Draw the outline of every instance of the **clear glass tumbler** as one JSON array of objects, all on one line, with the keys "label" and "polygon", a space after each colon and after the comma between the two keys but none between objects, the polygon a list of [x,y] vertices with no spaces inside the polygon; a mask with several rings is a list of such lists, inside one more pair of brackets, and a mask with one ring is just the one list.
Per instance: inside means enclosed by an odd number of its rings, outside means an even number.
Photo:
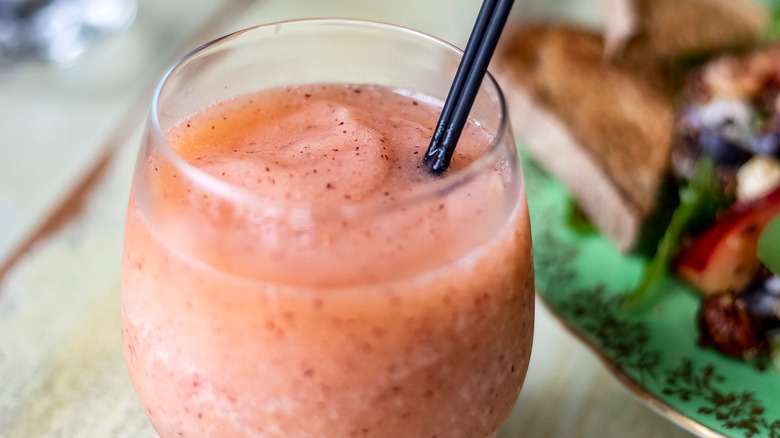
[{"label": "clear glass tumbler", "polygon": [[[411,30],[379,23],[331,19],[294,21],[260,26],[223,37],[192,52],[167,72],[154,95],[146,136],[137,162],[127,216],[122,275],[122,333],[128,369],[137,394],[153,426],[162,437],[287,437],[487,438],[496,436],[517,399],[527,368],[532,343],[534,290],[529,223],[521,169],[501,92],[493,78],[487,75],[471,113],[471,123],[488,133],[483,155],[424,182],[424,189],[381,193],[361,203],[327,195],[306,200],[269,196],[202,170],[178,152],[169,133],[197,114],[238,96],[269,88],[309,84],[352,84],[355,93],[368,84],[384,86],[412,99],[442,105],[462,53],[445,42]],[[189,136],[190,147],[202,151],[220,147],[218,137]],[[234,163],[251,179],[268,171],[245,162]],[[371,181],[348,182],[344,171],[333,184],[372,185]],[[436,118],[418,129],[429,135]],[[291,142],[301,132],[289,130]]]}]

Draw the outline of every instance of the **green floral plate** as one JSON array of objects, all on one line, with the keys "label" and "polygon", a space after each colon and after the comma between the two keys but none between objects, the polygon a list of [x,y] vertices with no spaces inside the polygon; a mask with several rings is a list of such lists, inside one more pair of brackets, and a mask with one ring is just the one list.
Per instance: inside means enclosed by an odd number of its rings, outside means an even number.
[{"label": "green floral plate", "polygon": [[527,158],[524,167],[532,226],[537,288],[543,301],[571,332],[596,352],[615,376],[653,408],[694,433],[704,437],[757,437],[780,438],[780,375],[771,369],[761,370],[758,366],[731,359],[699,346],[695,318],[699,301],[694,293],[681,284],[672,284],[668,293],[647,309],[637,312],[627,312],[621,306],[621,297],[638,283],[642,268],[640,259],[624,256],[602,235],[574,230],[570,220],[571,201],[564,188]]}]

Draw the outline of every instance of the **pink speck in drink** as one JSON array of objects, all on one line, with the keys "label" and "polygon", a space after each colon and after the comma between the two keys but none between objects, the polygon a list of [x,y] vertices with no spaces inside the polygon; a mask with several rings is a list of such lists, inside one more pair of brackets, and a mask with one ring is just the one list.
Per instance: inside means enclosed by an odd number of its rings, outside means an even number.
[{"label": "pink speck in drink", "polygon": [[[407,30],[370,23],[318,20],[255,28],[195,52],[169,74],[158,91],[148,134],[136,170],[127,218],[123,264],[122,319],[126,359],[131,378],[148,417],[161,437],[396,437],[483,438],[496,436],[515,403],[528,366],[533,328],[533,275],[528,215],[518,159],[498,88],[487,80],[446,175],[433,177],[420,168],[448,84],[438,63],[456,68],[458,52],[443,43]],[[421,59],[427,49],[442,59]]]}]

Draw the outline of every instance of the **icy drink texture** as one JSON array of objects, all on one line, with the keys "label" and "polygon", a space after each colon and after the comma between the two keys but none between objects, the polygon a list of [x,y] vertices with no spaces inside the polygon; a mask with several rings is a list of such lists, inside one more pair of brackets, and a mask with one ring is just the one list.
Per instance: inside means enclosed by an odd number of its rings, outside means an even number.
[{"label": "icy drink texture", "polygon": [[[165,133],[168,151],[155,150],[138,167],[127,219],[123,268],[122,324],[126,358],[132,380],[149,419],[162,437],[285,437],[483,438],[495,436],[514,405],[526,372],[532,339],[533,279],[528,218],[521,173],[504,159],[490,159],[495,135],[472,123],[467,125],[447,175],[441,179],[424,173],[420,164],[440,110],[432,98],[374,85],[311,84],[270,89],[220,102],[186,118]],[[455,185],[446,180],[464,174]]]}]

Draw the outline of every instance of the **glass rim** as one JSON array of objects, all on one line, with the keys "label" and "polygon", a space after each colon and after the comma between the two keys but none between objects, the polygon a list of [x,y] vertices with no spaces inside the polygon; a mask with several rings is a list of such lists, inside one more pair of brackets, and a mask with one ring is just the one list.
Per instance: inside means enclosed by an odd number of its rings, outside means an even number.
[{"label": "glass rim", "polygon": [[[457,55],[460,59],[463,55],[463,50],[442,39],[423,32],[406,27],[372,20],[341,18],[307,18],[265,23],[233,32],[201,45],[184,56],[171,66],[158,82],[152,97],[150,113],[150,124],[151,134],[160,139],[152,145],[152,149],[160,151],[168,162],[191,181],[204,186],[216,194],[229,198],[236,198],[243,205],[258,203],[267,209],[272,206],[278,206],[280,211],[296,210],[301,209],[312,210],[320,207],[335,208],[345,213],[355,213],[376,207],[380,209],[395,209],[401,206],[439,197],[469,182],[488,166],[498,161],[501,156],[501,147],[507,135],[509,122],[506,101],[502,90],[493,75],[488,70],[480,88],[486,87],[484,81],[492,87],[498,101],[499,119],[498,127],[485,153],[460,170],[447,172],[435,178],[439,181],[409,195],[399,196],[393,203],[384,203],[380,200],[356,203],[333,203],[314,200],[301,201],[268,197],[223,180],[200,169],[178,154],[168,141],[160,125],[159,114],[159,99],[170,78],[190,60],[228,41],[233,40],[245,34],[269,28],[276,28],[278,33],[279,26],[303,26],[321,24],[330,24],[361,28],[377,28],[409,35],[439,46]],[[518,165],[517,173],[522,174]]]}]

